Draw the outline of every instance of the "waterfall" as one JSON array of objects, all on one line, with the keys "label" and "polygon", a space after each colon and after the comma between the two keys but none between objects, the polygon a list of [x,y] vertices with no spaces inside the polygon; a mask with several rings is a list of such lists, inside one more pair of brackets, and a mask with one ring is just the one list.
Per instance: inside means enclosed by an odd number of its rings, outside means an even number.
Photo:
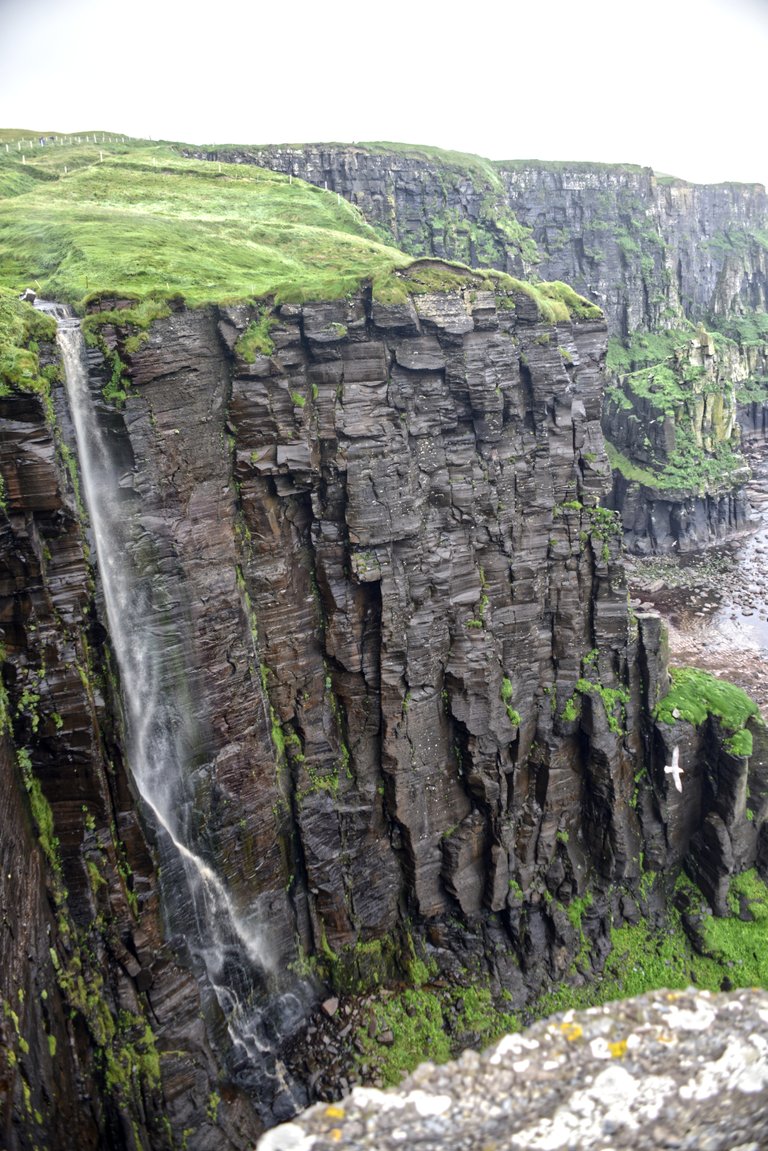
[{"label": "waterfall", "polygon": [[163,873],[164,904],[172,933],[183,938],[201,976],[202,990],[212,989],[226,1020],[231,1047],[227,1057],[231,1074],[276,1118],[286,1118],[306,1102],[275,1055],[275,1045],[294,1030],[305,1013],[304,988],[280,991],[264,925],[236,908],[226,886],[194,837],[193,802],[201,748],[205,746],[204,720],[189,692],[184,665],[185,638],[168,610],[178,590],[151,565],[154,539],[127,502],[125,478],[119,474],[113,445],[91,395],[85,344],[78,320],[61,306],[38,301],[38,306],[56,317],[68,399],[77,443],[82,489],[89,516],[111,641],[119,667],[125,723],[128,764],[147,819],[155,830]]}]

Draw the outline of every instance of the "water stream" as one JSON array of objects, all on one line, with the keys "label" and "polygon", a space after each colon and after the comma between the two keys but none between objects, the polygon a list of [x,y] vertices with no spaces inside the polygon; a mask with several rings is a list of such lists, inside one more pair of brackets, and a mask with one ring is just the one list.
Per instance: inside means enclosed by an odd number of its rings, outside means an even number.
[{"label": "water stream", "polygon": [[230,1073],[278,1118],[294,1112],[305,1102],[288,1081],[274,1050],[278,1039],[293,1030],[305,1011],[300,991],[280,989],[270,954],[265,926],[237,908],[201,844],[195,842],[194,791],[208,737],[201,709],[191,697],[184,665],[185,639],[168,605],[181,591],[150,564],[155,543],[130,501],[130,478],[119,475],[114,448],[90,391],[86,350],[79,324],[63,307],[38,301],[38,306],[55,315],[77,445],[84,500],[87,506],[112,645],[119,665],[129,767],[147,817],[155,832],[163,872],[164,904],[171,934],[182,936],[205,987],[212,989],[225,1018],[231,1046],[227,1056]]}]

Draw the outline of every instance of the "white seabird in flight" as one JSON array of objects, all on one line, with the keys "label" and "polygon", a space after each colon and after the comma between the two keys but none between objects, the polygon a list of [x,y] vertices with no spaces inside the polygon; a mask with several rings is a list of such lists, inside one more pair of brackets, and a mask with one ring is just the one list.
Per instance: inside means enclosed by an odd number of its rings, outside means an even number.
[{"label": "white seabird in flight", "polygon": [[674,778],[674,783],[677,790],[682,793],[682,783],[681,778],[683,774],[683,770],[679,763],[679,747],[675,746],[672,755],[672,761],[671,765],[665,765],[665,774],[672,774]]}]

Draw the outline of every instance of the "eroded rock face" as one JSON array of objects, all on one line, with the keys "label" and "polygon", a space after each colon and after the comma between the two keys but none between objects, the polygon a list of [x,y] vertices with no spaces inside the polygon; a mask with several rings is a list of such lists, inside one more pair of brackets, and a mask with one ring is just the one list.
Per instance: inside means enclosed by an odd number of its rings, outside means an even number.
[{"label": "eroded rock face", "polygon": [[[350,145],[312,145],[221,150],[200,157],[255,164],[298,177],[342,195],[360,208],[367,220],[387,230],[401,248],[417,256],[432,255],[513,272],[534,267],[542,279],[565,281],[603,307],[612,335],[666,328],[671,314],[697,320],[764,307],[768,299],[768,251],[750,232],[764,230],[768,221],[768,200],[761,184],[696,185],[655,176],[651,169],[625,165],[476,162],[393,151],[376,152]],[[521,227],[531,236],[527,243],[520,233]]]},{"label": "eroded rock face", "polygon": [[[363,294],[333,303],[281,307],[271,319],[272,352],[246,364],[236,342],[256,313],[246,306],[171,313],[130,353],[125,329],[103,328],[105,345],[118,349],[134,381],[123,412],[101,406],[123,473],[124,511],[137,555],[145,555],[168,605],[162,621],[193,700],[200,740],[190,765],[195,799],[187,820],[196,849],[221,876],[238,907],[252,909],[267,927],[277,995],[299,982],[291,966],[304,959],[343,990],[404,976],[416,950],[449,978],[480,974],[522,1006],[541,985],[565,976],[584,941],[563,910],[576,895],[594,894],[583,928],[604,958],[610,923],[632,914],[642,868],[698,867],[704,889],[721,900],[723,875],[764,858],[765,754],[758,738],[753,758],[725,757],[716,728],[656,730],[649,712],[667,683],[658,617],[629,618],[616,515],[600,505],[610,479],[600,426],[605,329],[601,323],[542,325],[529,298],[466,291],[383,306]],[[130,1145],[119,1115],[138,1115],[147,1146],[165,1146],[164,1113],[175,1133],[190,1128],[188,1147],[246,1145],[260,1125],[244,1095],[228,1090],[215,1099],[216,1065],[238,1079],[225,1026],[203,983],[202,1000],[183,941],[164,935],[151,828],[132,795],[98,582],[94,597],[73,502],[38,401],[20,395],[4,401],[0,460],[9,498],[3,564],[4,674],[16,746],[28,749],[29,765],[7,752],[7,818],[19,826],[2,844],[4,874],[17,874],[32,849],[31,892],[8,891],[2,993],[17,1012],[22,1038],[43,1024],[75,1061],[56,1073],[37,1047],[26,1053],[3,1022],[16,1062],[6,1069],[9,1147],[21,1146],[36,1107],[48,1118],[79,1074],[92,1107],[78,1110],[79,1145]],[[65,900],[50,851],[46,864],[53,912],[40,893],[44,866],[22,793],[37,778],[52,812]],[[144,1077],[111,1089],[96,1052],[127,1050]],[[178,932],[184,896],[172,867],[164,869],[166,923]],[[681,798],[663,769],[678,742],[687,774]],[[80,1002],[74,958],[88,951],[86,975],[100,995]],[[94,351],[90,379],[98,398],[105,368]],[[40,1093],[26,1112],[24,1078]],[[756,817],[745,830],[748,785]],[[150,1020],[157,1065],[142,1027]],[[117,1037],[96,1005],[103,1000],[113,1021]],[[279,1098],[263,1117],[281,1118]]]},{"label": "eroded rock face", "polygon": [[[519,274],[533,271],[543,279],[566,281],[604,310],[610,335],[625,338],[640,332],[660,333],[687,320],[731,330],[729,325],[755,310],[764,311],[768,297],[768,251],[761,239],[768,227],[768,200],[762,185],[693,185],[629,165],[506,163],[408,149],[375,151],[362,146],[310,144],[292,147],[237,148],[198,154],[204,158],[256,164],[298,177],[342,195],[360,208],[365,218],[413,256],[432,255]],[[616,466],[613,505],[622,511],[628,548],[639,553],[693,550],[739,532],[748,525],[749,508],[738,460],[730,477],[724,467],[681,474],[679,485],[652,482],[678,444],[702,448],[699,432],[703,419],[705,456],[716,458],[718,442],[738,450],[739,434],[733,434],[736,406],[734,384],[768,377],[765,339],[756,330],[718,350],[719,391],[710,393],[705,403],[730,412],[730,425],[717,428],[714,440],[705,434],[712,412],[657,409],[634,396],[617,370],[614,381],[626,392],[621,408],[606,411],[603,432],[626,461]],[[745,431],[763,436],[764,398],[761,394],[739,417]],[[631,474],[650,465],[651,476],[642,480]]]},{"label": "eroded rock face", "polygon": [[[213,1108],[219,1070],[202,1018],[199,990],[182,948],[169,946],[161,912],[156,864],[146,841],[122,759],[122,731],[108,702],[115,689],[104,628],[97,618],[92,574],[71,480],[61,465],[40,396],[6,396],[0,403],[0,460],[7,499],[0,554],[4,716],[0,755],[3,779],[0,819],[0,997],[0,1105],[2,1145],[12,1149],[42,1144],[52,1148],[171,1147],[173,1132],[187,1131],[187,1146],[202,1148],[224,1137],[232,1147],[248,1147],[261,1127],[249,1104],[234,1097]],[[59,425],[68,433],[68,417],[61,386],[54,393]],[[98,395],[99,363],[94,361],[94,378]]]},{"label": "eroded rock face", "polygon": [[758,1148],[768,1140],[768,1047],[763,1037],[768,1015],[768,997],[763,991],[747,990],[726,995],[686,992],[659,992],[583,1012],[570,1012],[507,1037],[480,1055],[467,1050],[457,1062],[439,1067],[426,1063],[388,1093],[359,1087],[336,1105],[318,1104],[289,1125],[276,1128],[261,1139],[257,1151],[331,1151],[335,1148],[371,1148],[380,1151],[415,1145],[433,1151],[483,1146],[509,1151],[527,1148],[656,1148],[664,1145],[727,1151],[735,1147]]}]

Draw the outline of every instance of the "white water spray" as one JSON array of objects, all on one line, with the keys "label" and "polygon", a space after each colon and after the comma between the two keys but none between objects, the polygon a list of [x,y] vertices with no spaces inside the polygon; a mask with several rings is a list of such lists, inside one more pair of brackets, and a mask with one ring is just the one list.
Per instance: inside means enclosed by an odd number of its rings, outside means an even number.
[{"label": "white water spray", "polygon": [[177,910],[172,928],[185,936],[191,952],[201,960],[225,1017],[233,1047],[233,1060],[246,1085],[266,1073],[281,1094],[290,1093],[280,1063],[269,1058],[276,1032],[291,1030],[304,1010],[294,993],[273,996],[265,1011],[263,991],[274,967],[255,910],[245,914],[236,907],[222,880],[194,844],[195,779],[204,738],[194,701],[190,698],[183,663],[184,643],[170,617],[171,593],[150,562],[137,558],[153,554],[154,541],[139,517],[131,514],[130,492],[115,469],[113,449],[90,393],[85,345],[78,321],[59,306],[38,301],[39,306],[55,315],[78,451],[84,495],[90,518],[112,644],[118,661],[125,712],[128,759],[132,777],[156,827],[165,870],[174,873],[173,903],[180,907],[177,872],[182,869],[186,896],[181,915]]}]

